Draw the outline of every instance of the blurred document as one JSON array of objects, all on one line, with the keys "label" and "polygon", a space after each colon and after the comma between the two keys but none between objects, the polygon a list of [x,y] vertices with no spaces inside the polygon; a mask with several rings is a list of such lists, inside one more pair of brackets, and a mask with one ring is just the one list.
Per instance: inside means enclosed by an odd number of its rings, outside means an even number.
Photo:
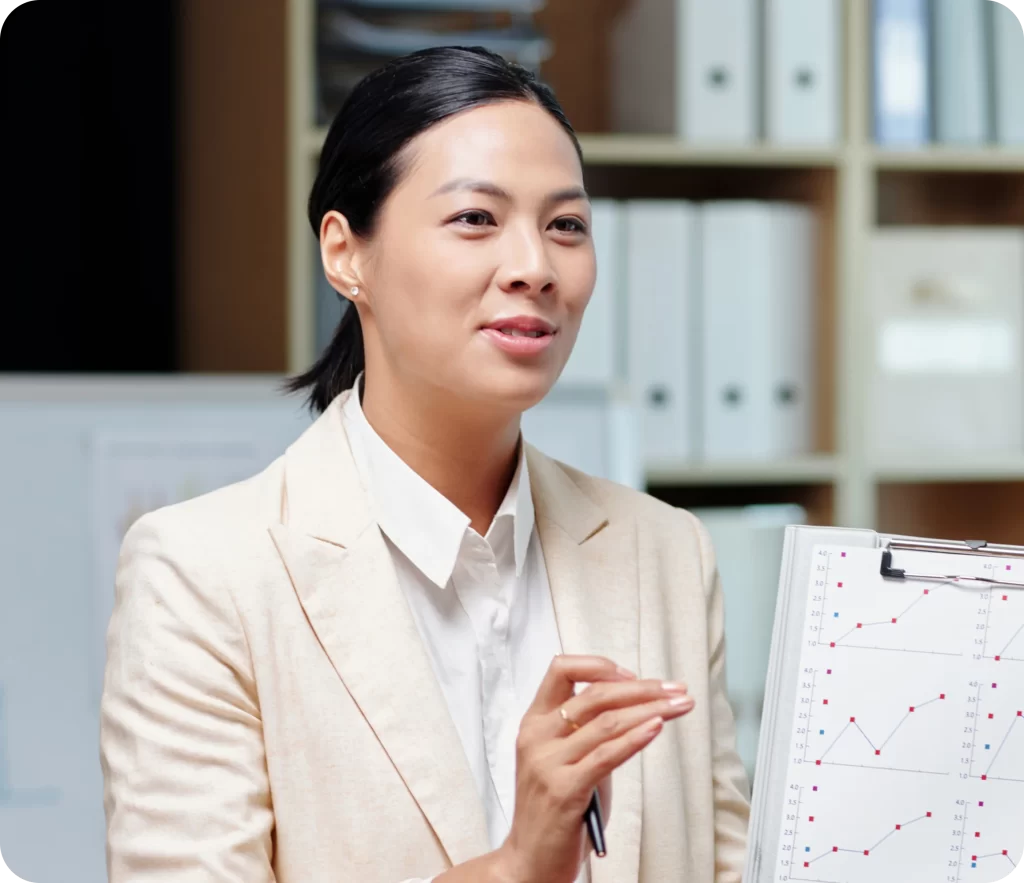
[{"label": "blurred document", "polygon": [[952,452],[970,455],[1019,452],[1024,446],[1021,411],[1024,406],[1024,368],[1022,364],[1022,315],[1024,311],[1024,231],[1000,228],[891,228],[879,230],[873,238],[870,283],[875,358],[867,405],[872,453],[877,457]]}]

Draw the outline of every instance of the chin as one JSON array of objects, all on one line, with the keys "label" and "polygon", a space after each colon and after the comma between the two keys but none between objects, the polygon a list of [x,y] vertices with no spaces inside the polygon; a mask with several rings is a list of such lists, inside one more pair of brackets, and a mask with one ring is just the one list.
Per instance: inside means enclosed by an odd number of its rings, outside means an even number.
[{"label": "chin", "polygon": [[500,406],[510,412],[523,412],[539,403],[549,392],[557,379],[558,372],[547,366],[527,366],[507,365],[501,370],[494,371],[482,370],[471,381],[476,393],[474,397]]}]

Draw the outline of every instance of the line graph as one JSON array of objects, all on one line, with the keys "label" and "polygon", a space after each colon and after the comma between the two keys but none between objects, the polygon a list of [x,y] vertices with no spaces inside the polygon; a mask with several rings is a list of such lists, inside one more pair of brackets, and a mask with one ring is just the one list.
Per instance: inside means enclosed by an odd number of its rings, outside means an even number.
[{"label": "line graph", "polygon": [[975,638],[975,658],[1005,663],[1024,663],[1024,595],[1018,590],[1008,590],[991,587],[979,598],[980,604],[977,613],[979,620],[976,629],[982,636]]},{"label": "line graph", "polygon": [[945,699],[945,693],[939,696],[910,707],[908,711],[881,743],[877,745],[857,722],[855,717],[851,717],[848,723],[822,755],[821,759],[823,763],[825,758],[851,727],[855,728],[863,737],[876,756],[880,756],[882,751],[913,713],[922,708]]},{"label": "line graph", "polygon": [[957,804],[962,808],[962,813],[955,816],[955,823],[958,827],[954,831],[954,835],[959,834],[957,873],[956,883],[966,879],[971,880],[975,879],[974,875],[964,876],[965,865],[971,872],[983,867],[988,873],[999,873],[1000,877],[990,879],[1001,879],[1007,869],[1012,870],[1018,866],[1011,853],[1011,849],[1000,841],[994,849],[991,843],[996,839],[989,836],[984,827],[985,823],[981,816],[984,811],[985,801],[972,802],[958,799]]},{"label": "line graph", "polygon": [[898,847],[896,843],[922,825],[933,825],[937,815],[930,809],[924,809],[885,826],[879,824],[876,814],[857,820],[856,825],[842,823],[842,833],[835,837],[829,830],[830,822],[834,825],[836,820],[820,816],[807,804],[804,787],[795,787],[797,797],[789,801],[793,808],[786,816],[788,842],[786,852],[790,855],[787,879],[804,883],[834,883],[828,878],[849,879],[850,873],[857,873],[857,879],[867,879],[877,861],[882,861],[886,868],[901,864],[898,852],[910,848],[916,852],[922,844],[921,836],[915,836]]},{"label": "line graph", "polygon": [[797,682],[783,698],[792,712],[784,795],[773,880],[819,883],[995,883],[1024,862],[1024,671],[1015,661],[1024,659],[1024,595],[982,577],[1004,562],[918,551],[902,553],[899,563],[909,573],[960,573],[964,578],[928,582],[888,578],[881,572],[878,548],[821,546],[813,549],[800,629]]},{"label": "line graph", "polygon": [[[942,753],[934,750],[934,731],[951,723],[945,690],[941,688],[920,700],[905,704],[864,699],[857,703],[862,708],[853,715],[839,707],[853,704],[847,696],[847,683],[859,681],[863,663],[855,666],[805,670],[799,700],[807,724],[801,728],[802,741],[796,745],[803,762],[816,766],[837,766],[946,776],[951,773]],[[840,706],[833,700],[837,694],[840,698]],[[932,682],[940,683],[932,671]],[[881,675],[885,669],[875,668]]]},{"label": "line graph", "polygon": [[811,615],[816,622],[815,645],[835,651],[850,650],[956,658],[964,655],[963,641],[944,646],[936,646],[927,624],[936,616],[947,614],[950,604],[960,607],[970,595],[949,582],[937,585],[930,583],[925,586],[912,580],[887,586],[885,593],[871,599],[874,603],[864,604],[863,580],[849,559],[835,558],[833,551],[824,552],[816,567],[814,584],[812,588],[814,605]]},{"label": "line graph", "polygon": [[982,781],[1000,781],[1024,784],[1024,695],[1020,699],[1021,707],[1016,709],[1001,702],[996,706],[993,694],[1000,689],[999,682],[985,683],[974,680],[970,685],[973,691],[970,701],[973,708],[973,736],[970,744],[969,775]]}]

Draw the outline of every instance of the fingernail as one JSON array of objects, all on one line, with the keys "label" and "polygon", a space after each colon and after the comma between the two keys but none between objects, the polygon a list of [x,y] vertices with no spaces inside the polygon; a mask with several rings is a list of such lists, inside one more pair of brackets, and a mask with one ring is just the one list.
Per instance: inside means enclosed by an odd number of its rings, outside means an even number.
[{"label": "fingernail", "polygon": [[645,726],[645,732],[654,732],[660,729],[663,723],[663,719],[659,716],[647,722]]},{"label": "fingernail", "polygon": [[668,704],[673,707],[679,707],[687,705],[692,705],[694,700],[688,696],[677,696],[668,700]]},{"label": "fingernail", "polygon": [[686,692],[687,688],[685,684],[678,682],[673,682],[667,681],[662,683],[662,689],[667,692]]}]

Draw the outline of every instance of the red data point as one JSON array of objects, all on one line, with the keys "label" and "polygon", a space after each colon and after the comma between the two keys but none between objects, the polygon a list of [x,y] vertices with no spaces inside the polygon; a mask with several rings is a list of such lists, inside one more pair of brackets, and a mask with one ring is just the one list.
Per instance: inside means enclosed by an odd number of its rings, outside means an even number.
[{"label": "red data point", "polygon": [[1017,715],[1019,717],[1020,717],[1024,716],[1024,714],[1022,714],[1022,711],[1018,710]]},{"label": "red data point", "polygon": [[879,751],[881,750],[876,750],[875,753],[876,756],[879,756],[881,752]]},{"label": "red data point", "polygon": [[838,847],[836,846],[834,846],[832,851],[834,852],[838,852]]},{"label": "red data point", "polygon": [[896,826],[896,830],[901,830],[901,825],[897,824]]},{"label": "red data point", "polygon": [[894,616],[891,621],[894,625],[897,621],[897,620]]},{"label": "red data point", "polygon": [[942,693],[939,698],[941,699],[939,700],[943,700],[946,698],[946,694]]},{"label": "red data point", "polygon": [[809,867],[809,862],[804,862],[804,867],[807,868]]},{"label": "red data point", "polygon": [[821,760],[817,760],[816,763],[816,765],[820,766],[822,762]]},{"label": "red data point", "polygon": [[972,855],[971,860],[973,861],[977,861],[977,855]]},{"label": "red data point", "polygon": [[928,595],[930,590],[926,589],[923,590],[923,591],[925,595]]},{"label": "red data point", "polygon": [[835,642],[831,642],[830,645],[831,648],[833,648],[836,646]]},{"label": "red data point", "polygon": [[841,581],[837,583],[837,587],[842,588],[843,586],[843,581],[842,583]]},{"label": "red data point", "polygon": [[980,838],[980,832],[975,832],[975,836],[976,838]]},{"label": "red data point", "polygon": [[981,777],[982,781],[986,781],[987,779],[987,775],[985,774],[984,773]]},{"label": "red data point", "polygon": [[927,812],[926,815],[926,817],[932,817],[932,812]]},{"label": "red data point", "polygon": [[1000,661],[1000,655],[996,655],[995,657],[995,661]]},{"label": "red data point", "polygon": [[864,850],[864,854],[865,856],[869,855],[869,850]]},{"label": "red data point", "polygon": [[909,709],[910,712],[914,712],[915,711],[915,707],[911,706]]},{"label": "red data point", "polygon": [[813,816],[809,816],[809,821],[812,822],[813,822],[815,817]]},{"label": "red data point", "polygon": [[1008,596],[1007,595],[1003,595],[1001,599],[1005,601],[1008,600]]},{"label": "red data point", "polygon": [[851,717],[850,720],[850,722],[855,722],[855,717]]},{"label": "red data point", "polygon": [[857,623],[857,626],[855,626],[859,629],[862,628],[862,624],[861,623]]},{"label": "red data point", "polygon": [[993,713],[989,713],[988,715],[988,719],[994,719],[994,715]]},{"label": "red data point", "polygon": [[829,701],[828,699],[824,699],[823,702],[824,705],[828,705]]},{"label": "red data point", "polygon": [[1002,854],[1005,855],[1007,855],[1008,854],[1008,850],[1002,850]]}]

